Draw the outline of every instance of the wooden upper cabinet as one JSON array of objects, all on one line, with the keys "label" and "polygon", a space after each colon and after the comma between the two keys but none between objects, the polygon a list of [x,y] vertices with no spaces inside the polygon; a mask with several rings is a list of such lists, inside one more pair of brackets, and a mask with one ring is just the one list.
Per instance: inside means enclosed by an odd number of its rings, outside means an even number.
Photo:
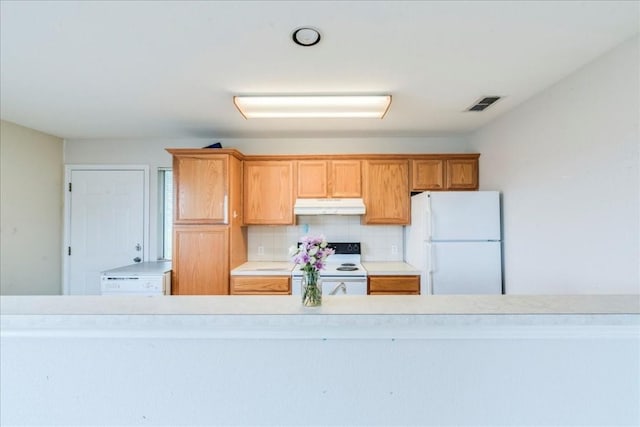
[{"label": "wooden upper cabinet", "polygon": [[423,158],[411,160],[411,191],[418,191],[459,190],[477,190],[479,185],[478,180],[478,154],[455,154],[451,155],[433,155],[439,158]]},{"label": "wooden upper cabinet", "polygon": [[478,158],[474,159],[450,159],[446,160],[446,175],[445,184],[447,189],[454,190],[477,190],[479,186],[479,181],[478,177],[479,173],[478,162]]},{"label": "wooden upper cabinet", "polygon": [[361,164],[361,160],[329,160],[330,196],[336,198],[357,198],[362,197]]},{"label": "wooden upper cabinet", "polygon": [[295,165],[293,161],[268,160],[244,161],[244,224],[285,225],[294,223],[293,207],[294,201],[294,173]]},{"label": "wooden upper cabinet", "polygon": [[316,161],[312,160],[301,160],[297,162],[298,173],[297,171],[297,197],[302,198],[325,198],[329,196],[328,187],[328,168],[327,161],[321,160]]},{"label": "wooden upper cabinet", "polygon": [[228,155],[209,155],[205,156],[189,155],[174,155],[173,161],[174,181],[174,223],[228,223]]},{"label": "wooden upper cabinet", "polygon": [[366,212],[362,220],[363,224],[410,224],[410,218],[409,160],[390,160],[367,160],[363,162],[363,197],[366,207]]},{"label": "wooden upper cabinet", "polygon": [[362,196],[361,185],[361,160],[298,160],[297,165],[297,198],[357,198]]},{"label": "wooden upper cabinet", "polygon": [[229,156],[229,182],[228,186],[229,200],[228,206],[229,212],[229,224],[235,226],[243,226],[243,210],[242,206],[243,180],[243,162],[235,157]]},{"label": "wooden upper cabinet", "polygon": [[444,171],[445,161],[441,159],[420,159],[420,160],[411,160],[411,191],[440,190],[444,190]]}]

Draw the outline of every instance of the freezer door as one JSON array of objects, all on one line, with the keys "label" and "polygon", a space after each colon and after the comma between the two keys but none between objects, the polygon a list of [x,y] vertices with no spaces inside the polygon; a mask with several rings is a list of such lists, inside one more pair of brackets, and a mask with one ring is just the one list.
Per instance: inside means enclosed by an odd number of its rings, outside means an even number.
[{"label": "freezer door", "polygon": [[433,294],[502,294],[502,288],[501,249],[500,242],[433,242],[432,246],[431,263],[430,267],[431,273]]},{"label": "freezer door", "polygon": [[500,210],[499,191],[465,191],[461,192],[430,192],[432,239],[438,241],[451,241],[500,240]]}]

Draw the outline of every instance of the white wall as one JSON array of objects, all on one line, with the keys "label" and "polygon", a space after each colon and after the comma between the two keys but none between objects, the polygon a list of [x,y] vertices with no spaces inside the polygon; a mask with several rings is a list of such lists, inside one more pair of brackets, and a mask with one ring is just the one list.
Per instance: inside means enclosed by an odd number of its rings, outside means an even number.
[{"label": "white wall", "polygon": [[[171,167],[171,157],[164,148],[201,148],[216,142],[221,142],[224,148],[235,148],[246,154],[326,154],[349,153],[449,153],[471,152],[469,146],[465,138],[453,136],[449,137],[415,138],[361,138],[307,139],[286,138],[282,139],[268,139],[190,138],[166,140],[65,140],[65,164],[148,164],[150,168],[150,219],[152,259],[159,254],[159,241],[156,231],[158,226],[158,194],[157,167]],[[288,233],[284,226],[261,233],[280,236]],[[274,259],[282,259],[282,252],[275,243],[264,249],[276,251]],[[261,240],[255,237],[261,232],[250,227],[250,244]],[[249,248],[249,256],[258,259],[255,244]],[[277,243],[281,240],[278,236]],[[158,248],[154,253],[153,248]]]},{"label": "white wall", "polygon": [[63,173],[63,143],[62,139],[5,121],[0,121],[0,233],[1,237],[0,260],[0,294],[7,295],[41,295],[61,293],[62,233]]},{"label": "white wall", "polygon": [[[640,356],[637,315],[564,315],[558,316],[496,315],[321,315],[300,311],[298,315],[187,314],[77,315],[2,315],[0,425],[88,425],[131,426],[136,425],[309,426],[637,426],[640,420],[639,400]],[[265,297],[259,304],[270,307]]]},{"label": "white wall", "polygon": [[503,202],[505,282],[506,292],[511,294],[626,293],[640,293],[639,262],[639,197],[640,91],[639,38],[635,37],[584,67],[471,136],[470,141],[473,150],[480,152],[480,181],[482,189],[497,189],[503,192]]}]

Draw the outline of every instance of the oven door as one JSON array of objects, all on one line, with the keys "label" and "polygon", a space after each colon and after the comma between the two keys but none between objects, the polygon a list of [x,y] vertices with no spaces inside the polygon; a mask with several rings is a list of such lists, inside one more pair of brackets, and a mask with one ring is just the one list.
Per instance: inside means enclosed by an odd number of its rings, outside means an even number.
[{"label": "oven door", "polygon": [[[367,295],[367,277],[343,277],[321,276],[322,284],[322,295]],[[301,284],[302,276],[292,276],[292,295],[301,295]]]}]

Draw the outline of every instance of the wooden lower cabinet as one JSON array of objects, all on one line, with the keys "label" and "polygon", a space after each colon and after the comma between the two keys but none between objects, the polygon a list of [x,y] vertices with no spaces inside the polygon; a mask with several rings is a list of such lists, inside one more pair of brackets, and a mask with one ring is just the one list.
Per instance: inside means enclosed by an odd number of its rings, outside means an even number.
[{"label": "wooden lower cabinet", "polygon": [[172,269],[172,295],[229,295],[229,227],[225,226],[201,225],[174,225],[174,231]]},{"label": "wooden lower cabinet", "polygon": [[291,295],[291,276],[232,276],[231,278],[230,295]]},{"label": "wooden lower cabinet", "polygon": [[368,294],[373,295],[420,295],[420,276],[403,276],[368,276]]}]

